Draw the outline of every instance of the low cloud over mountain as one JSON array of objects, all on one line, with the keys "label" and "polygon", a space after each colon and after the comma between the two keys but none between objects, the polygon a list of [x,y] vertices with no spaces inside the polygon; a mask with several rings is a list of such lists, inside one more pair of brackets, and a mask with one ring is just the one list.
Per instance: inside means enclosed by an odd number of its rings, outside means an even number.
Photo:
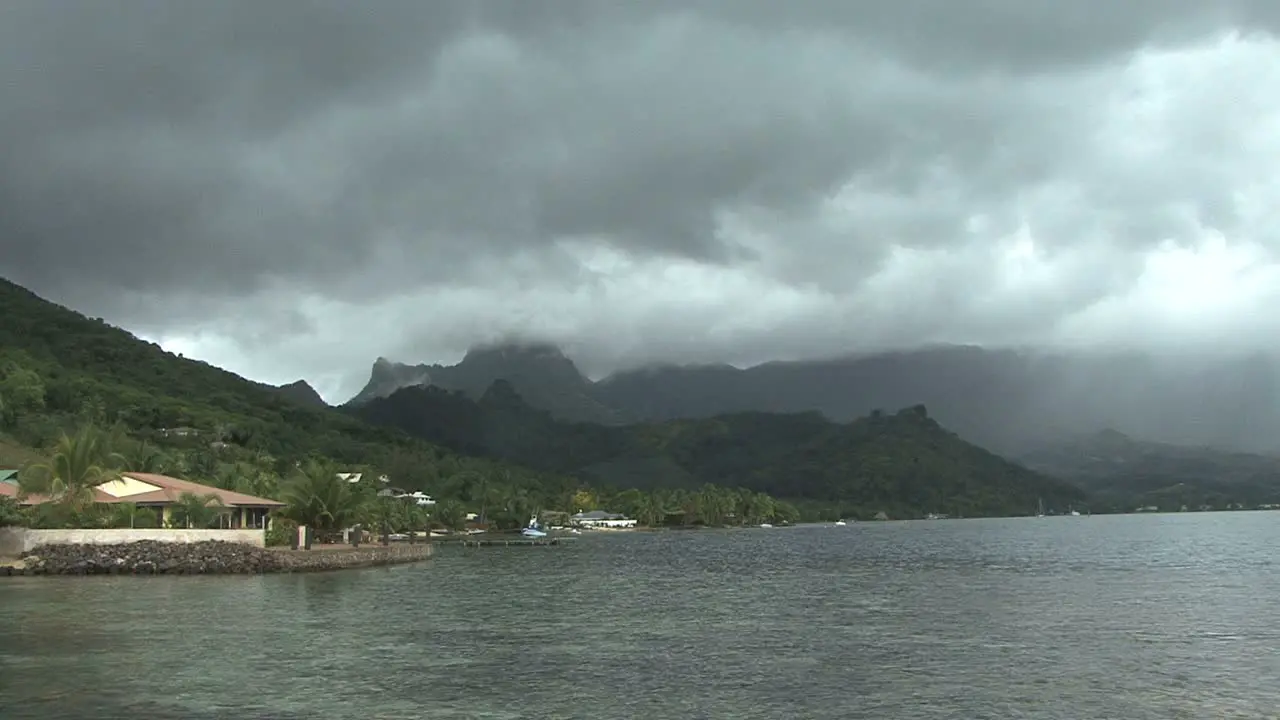
[{"label": "low cloud over mountain", "polygon": [[762,0],[473,2],[182,3],[7,3],[0,6],[0,77],[7,97],[0,122],[0,275],[179,350],[276,385],[304,376],[332,402],[359,389],[371,356],[452,363],[473,345],[514,334],[560,343],[592,377],[654,361],[748,363],[953,343],[1008,347],[1270,350],[1278,336],[1274,157],[1280,149],[1280,4],[1258,0],[1144,0],[1108,8],[1038,0],[960,3],[938,0],[766,2]]}]

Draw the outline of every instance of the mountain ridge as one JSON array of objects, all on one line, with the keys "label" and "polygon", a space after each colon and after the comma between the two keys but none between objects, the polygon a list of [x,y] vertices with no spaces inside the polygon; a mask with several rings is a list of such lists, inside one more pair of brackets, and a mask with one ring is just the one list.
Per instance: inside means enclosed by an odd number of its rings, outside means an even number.
[{"label": "mountain ridge", "polygon": [[880,353],[853,353],[827,359],[767,362],[741,369],[725,363],[683,365],[664,363],[613,373],[595,382],[587,378],[556,348],[554,363],[573,372],[554,372],[516,352],[505,363],[464,361],[452,366],[393,366],[422,368],[441,388],[462,390],[475,399],[496,379],[510,379],[524,398],[561,419],[609,424],[707,417],[728,412],[800,412],[816,410],[837,421],[848,421],[878,409],[924,404],[945,425],[978,445],[1011,455],[1107,426],[1172,444],[1217,446],[1251,452],[1280,450],[1280,363],[1270,356],[1253,355],[1195,360],[1166,361],[1144,353],[1074,354],[950,345]]},{"label": "mountain ridge", "polygon": [[1016,460],[1033,469],[1065,479],[1100,497],[1129,509],[1145,506],[1172,509],[1209,507],[1219,509],[1238,504],[1250,507],[1280,504],[1280,457],[1208,447],[1191,447],[1136,439],[1110,428],[1079,436],[1020,455]]},{"label": "mountain ridge", "polygon": [[1028,469],[963,440],[938,424],[921,405],[890,413],[877,413],[849,423],[836,423],[816,412],[786,414],[746,412],[701,419],[612,426],[561,420],[525,401],[509,381],[498,380],[476,400],[462,392],[433,387],[412,387],[347,409],[366,421],[395,428],[455,451],[483,454],[543,470],[587,477],[606,485],[646,489],[728,483],[787,499],[807,499],[840,504],[864,518],[883,510],[893,517],[917,517],[929,512],[965,515],[1031,513],[1040,497],[1062,506],[1087,504],[1087,495],[1077,487]]},{"label": "mountain ridge", "polygon": [[121,427],[147,441],[168,442],[166,428],[191,428],[189,444],[203,445],[211,463],[214,455],[243,460],[261,455],[273,457],[278,472],[286,474],[307,457],[321,457],[345,465],[393,464],[407,486],[427,483],[430,469],[442,462],[459,463],[441,448],[389,428],[373,426],[335,408],[297,401],[281,388],[242,377],[234,372],[172,353],[121,328],[50,301],[4,278],[0,278],[0,390],[6,397],[0,427],[17,447],[32,450],[51,447],[63,432],[85,424]]},{"label": "mountain ridge", "polygon": [[493,343],[475,346],[455,365],[411,365],[391,362],[380,356],[375,362],[367,385],[346,405],[357,406],[379,398],[384,398],[403,388],[429,386],[462,392],[478,400],[499,379],[508,381],[535,406],[547,409],[561,419],[606,424],[620,424],[630,419],[628,414],[606,406],[594,396],[594,385],[558,347],[547,343],[531,342]]}]

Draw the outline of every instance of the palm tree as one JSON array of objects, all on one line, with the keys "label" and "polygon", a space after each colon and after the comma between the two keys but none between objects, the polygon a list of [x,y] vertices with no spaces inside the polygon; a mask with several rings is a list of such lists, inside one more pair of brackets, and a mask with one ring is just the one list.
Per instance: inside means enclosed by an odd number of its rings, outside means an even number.
[{"label": "palm tree", "polygon": [[406,526],[404,529],[411,533],[415,533],[421,531],[429,536],[431,520],[427,511],[424,507],[415,503],[411,504],[406,504],[405,515]]},{"label": "palm tree", "polygon": [[436,522],[443,528],[449,530],[459,530],[465,527],[466,515],[464,507],[455,500],[445,500],[436,505],[432,513]]},{"label": "palm tree", "polygon": [[358,518],[362,525],[367,524],[376,529],[385,538],[391,533],[399,531],[405,523],[404,510],[407,503],[402,500],[386,497],[378,497],[370,501],[362,503]]},{"label": "palm tree", "polygon": [[668,495],[666,507],[668,511],[673,511],[682,515],[680,523],[685,526],[693,525],[695,520],[697,507],[693,495],[687,490],[683,488],[677,488]]},{"label": "palm tree", "polygon": [[298,467],[281,489],[281,500],[286,503],[283,516],[298,523],[315,529],[319,532],[332,534],[340,532],[356,523],[360,519],[366,498],[351,490],[351,484],[339,478],[335,467],[327,462],[313,459]]},{"label": "palm tree", "polygon": [[637,517],[641,507],[646,502],[646,497],[640,490],[633,488],[618,493],[607,499],[606,506],[613,511],[618,512],[630,517]]},{"label": "palm tree", "polygon": [[731,493],[733,510],[737,524],[741,525],[754,524],[753,517],[755,494],[753,491],[743,488],[738,488],[728,491]]},{"label": "palm tree", "polygon": [[138,527],[151,528],[156,526],[157,519],[155,511],[148,508],[140,508],[132,502],[123,502],[110,505],[106,521],[108,526],[114,528],[134,528]]},{"label": "palm tree", "polygon": [[705,526],[722,526],[727,515],[731,512],[732,502],[723,489],[711,484],[705,484],[695,496],[697,512]]},{"label": "palm tree", "polygon": [[748,512],[746,522],[753,524],[757,524],[774,521],[776,512],[774,499],[770,496],[764,493],[757,493],[750,497],[747,504]]},{"label": "palm tree", "polygon": [[799,509],[789,503],[771,498],[773,506],[773,516],[775,521],[784,524],[791,524],[799,521],[800,517]]},{"label": "palm tree", "polygon": [[504,524],[510,523],[513,528],[522,528],[533,516],[537,509],[527,491],[521,488],[513,488],[507,490],[502,500],[504,515]]},{"label": "palm tree", "polygon": [[223,504],[218,496],[214,494],[200,495],[190,492],[184,492],[179,495],[174,510],[174,521],[187,527],[201,529],[210,527],[221,513]]},{"label": "palm tree", "polygon": [[494,500],[496,489],[489,471],[484,468],[472,468],[463,470],[451,478],[451,482],[460,487],[465,500],[478,506],[479,514],[478,520],[483,524],[488,522],[488,506]]},{"label": "palm tree", "polygon": [[643,498],[636,511],[636,519],[641,524],[653,528],[662,526],[665,522],[666,514],[666,508],[665,499],[660,491],[654,491]]},{"label": "palm tree", "polygon": [[232,464],[223,465],[213,479],[213,484],[220,488],[254,496],[272,498],[279,493],[279,480],[275,473],[261,468],[257,463],[240,461]]},{"label": "palm tree", "polygon": [[187,472],[203,483],[207,483],[217,476],[219,469],[219,464],[215,454],[203,449],[187,453]]},{"label": "palm tree", "polygon": [[122,458],[124,468],[134,472],[163,474],[170,469],[171,460],[163,451],[143,440],[130,438],[123,427],[118,423],[108,433],[105,441],[110,450]]},{"label": "palm tree", "polygon": [[119,478],[119,468],[124,465],[124,458],[108,450],[99,432],[92,425],[84,425],[73,437],[63,433],[56,445],[49,462],[30,465],[21,473],[19,480],[20,493],[24,496],[35,494],[45,495],[55,502],[63,503],[78,512],[94,503],[94,488]]}]

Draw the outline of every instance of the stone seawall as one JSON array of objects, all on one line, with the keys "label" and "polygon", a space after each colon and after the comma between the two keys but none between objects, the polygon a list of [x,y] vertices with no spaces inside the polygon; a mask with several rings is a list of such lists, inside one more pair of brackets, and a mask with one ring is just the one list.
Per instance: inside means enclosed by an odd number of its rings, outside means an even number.
[{"label": "stone seawall", "polygon": [[380,546],[373,545],[356,548],[329,548],[306,550],[273,549],[268,551],[277,555],[282,564],[281,571],[296,572],[321,571],[387,565],[420,561],[431,557],[434,549],[429,543]]},{"label": "stone seawall", "polygon": [[269,549],[243,544],[215,541],[176,543],[145,540],[125,544],[103,545],[45,545],[26,553],[15,562],[0,564],[0,575],[137,575],[250,574],[324,571],[421,561],[431,557],[434,548],[427,544],[305,550]]}]

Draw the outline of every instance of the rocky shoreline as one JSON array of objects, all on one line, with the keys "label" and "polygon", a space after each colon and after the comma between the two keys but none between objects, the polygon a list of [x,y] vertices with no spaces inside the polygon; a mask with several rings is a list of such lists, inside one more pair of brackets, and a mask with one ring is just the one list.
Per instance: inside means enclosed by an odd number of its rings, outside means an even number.
[{"label": "rocky shoreline", "polygon": [[431,556],[433,548],[426,544],[297,551],[285,549],[266,549],[242,544],[219,541],[177,543],[146,540],[118,545],[44,545],[24,554],[16,563],[0,564],[0,576],[64,575],[138,575],[254,574],[335,570],[420,561]]}]

